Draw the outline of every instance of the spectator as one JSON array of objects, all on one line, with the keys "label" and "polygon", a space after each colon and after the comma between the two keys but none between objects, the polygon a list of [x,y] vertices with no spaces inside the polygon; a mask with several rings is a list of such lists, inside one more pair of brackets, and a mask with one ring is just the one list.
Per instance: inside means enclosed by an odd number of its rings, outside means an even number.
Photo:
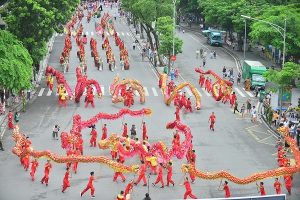
[{"label": "spectator", "polygon": [[290,137],[294,139],[296,135],[297,130],[297,126],[293,123],[292,122],[289,126],[289,131]]},{"label": "spectator", "polygon": [[224,66],[222,70],[223,76],[223,78],[226,78],[227,74],[226,73],[226,67]]},{"label": "spectator", "polygon": [[300,119],[297,126],[297,133],[296,137],[297,145],[300,151]]},{"label": "spectator", "polygon": [[249,98],[246,103],[247,111],[248,114],[250,114],[251,108],[251,101]]},{"label": "spectator", "polygon": [[286,128],[289,127],[289,123],[290,124],[288,120],[289,119],[285,119],[283,122],[283,126]]},{"label": "spectator", "polygon": [[142,200],[151,200],[151,199],[148,193],[146,193],[145,196],[146,197]]},{"label": "spectator", "polygon": [[256,123],[257,121],[257,112],[255,106],[253,106],[251,110],[251,121],[252,123]]},{"label": "spectator", "polygon": [[278,112],[276,111],[274,111],[272,119],[272,124],[273,122],[275,127],[276,127],[279,116]]},{"label": "spectator", "polygon": [[52,133],[53,139],[57,139],[58,141],[58,133],[60,129],[61,128],[57,125],[55,125],[53,129],[53,135]]},{"label": "spectator", "polygon": [[135,139],[137,134],[136,132],[136,128],[134,124],[133,124],[130,130],[131,134],[131,139]]},{"label": "spectator", "polygon": [[242,118],[244,118],[245,110],[245,104],[242,104],[240,111],[242,116]]}]

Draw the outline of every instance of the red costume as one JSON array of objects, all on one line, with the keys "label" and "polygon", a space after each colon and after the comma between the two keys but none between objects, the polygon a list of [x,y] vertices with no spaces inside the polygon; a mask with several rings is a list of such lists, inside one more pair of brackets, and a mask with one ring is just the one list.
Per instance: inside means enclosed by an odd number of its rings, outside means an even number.
[{"label": "red costume", "polygon": [[236,99],[237,99],[235,94],[234,92],[231,96],[230,101],[231,106],[232,108],[235,104]]},{"label": "red costume", "polygon": [[127,194],[131,193],[130,192],[133,188],[133,182],[131,182],[133,181],[129,182],[125,189],[124,194],[124,198],[126,198]]},{"label": "red costume", "polygon": [[103,126],[102,131],[102,135],[101,140],[103,140],[107,138],[107,127],[105,126]]},{"label": "red costume", "polygon": [[211,114],[209,118],[210,124],[210,130],[213,130],[214,132],[214,125],[216,120],[216,116],[213,114]]},{"label": "red costume", "polygon": [[175,110],[176,120],[180,121],[180,107],[178,106],[176,106],[176,112]]},{"label": "red costume", "polygon": [[175,183],[174,182],[172,179],[172,167],[170,164],[167,169],[167,186],[169,186],[169,183],[173,184],[173,187]]},{"label": "red costume", "polygon": [[69,170],[67,170],[64,176],[63,183],[63,187],[62,192],[64,192],[69,186],[70,188],[69,175]]},{"label": "red costume", "polygon": [[291,194],[292,183],[292,179],[293,179],[291,175],[286,175],[284,176],[285,184],[286,188],[289,194],[290,196]]},{"label": "red costume", "polygon": [[228,185],[226,184],[224,184],[224,188],[223,188],[225,192],[225,198],[229,198],[231,196],[230,191],[230,189]]},{"label": "red costume", "polygon": [[147,140],[148,139],[147,132],[147,128],[145,123],[143,123],[143,125],[142,130],[143,128],[142,132],[142,136],[143,140]]},{"label": "red costume", "polygon": [[205,76],[202,74],[201,73],[199,80],[199,84],[201,88],[202,88],[205,81]]},{"label": "red costume", "polygon": [[180,103],[180,108],[184,107],[182,106],[186,107],[187,100],[185,95],[184,94],[181,96]]},{"label": "red costume", "polygon": [[[126,179],[122,172],[121,172],[117,170],[116,169],[113,179],[113,181],[117,181],[118,176],[120,176],[123,182],[125,182]],[[120,163],[119,159],[118,162]]]},{"label": "red costume", "polygon": [[154,184],[155,185],[160,182],[161,182],[162,186],[161,185],[162,189],[164,187],[163,174],[163,168],[160,164],[158,171],[159,171],[158,174],[157,178]]},{"label": "red costume", "polygon": [[[78,163],[79,162],[74,162],[73,165],[73,172],[76,174],[77,173]],[[78,149],[74,151],[74,155],[77,156],[77,155],[81,155],[81,151]]]},{"label": "red costume", "polygon": [[186,102],[185,109],[186,112],[191,111],[189,112],[194,112],[192,111],[191,102],[189,98]]},{"label": "red costume", "polygon": [[179,92],[177,92],[176,96],[175,94],[174,102],[174,106],[179,106],[180,102],[181,96]]},{"label": "red costume", "polygon": [[186,190],[184,194],[184,199],[187,199],[188,196],[193,199],[197,199],[197,197],[196,196],[192,194],[192,190],[190,184],[190,183],[187,179],[184,183],[185,188]]},{"label": "red costume", "polygon": [[147,165],[146,164],[142,164],[139,169],[139,176],[137,180],[135,181],[135,185],[137,185],[142,179],[144,183],[144,187],[145,186],[147,185],[146,178],[145,174],[147,169]]},{"label": "red costume", "polygon": [[127,124],[124,124],[123,129],[122,137],[126,137],[127,135],[128,129],[127,128]]},{"label": "red costume", "polygon": [[94,96],[93,92],[89,92],[91,93],[87,93],[86,102],[85,107],[87,107],[89,103],[93,106],[91,107],[95,107],[94,104]]},{"label": "red costume", "polygon": [[7,116],[8,116],[8,125],[9,129],[13,129],[14,128],[13,121],[13,113],[10,111]]},{"label": "red costume", "polygon": [[266,194],[265,189],[263,185],[260,185],[260,192],[261,196],[265,196]]},{"label": "red costume", "polygon": [[274,183],[274,187],[276,191],[276,194],[281,194],[281,184],[277,179]]},{"label": "red costume", "polygon": [[43,185],[45,181],[46,185],[47,186],[48,186],[49,176],[50,171],[52,168],[52,166],[50,162],[47,162],[45,165],[44,173],[44,177],[42,178],[41,182]]},{"label": "red costume", "polygon": [[90,189],[91,191],[91,195],[94,196],[95,189],[93,185],[94,177],[92,174],[89,179],[89,181],[85,189],[81,192],[81,196],[87,191]]},{"label": "red costume", "polygon": [[39,163],[35,160],[34,159],[31,163],[31,170],[30,175],[32,179],[33,182],[35,179],[35,174],[36,170],[39,165]]},{"label": "red costume", "polygon": [[90,135],[91,135],[90,142],[90,146],[92,147],[96,147],[97,133],[97,132],[95,128],[93,128]]},{"label": "red costume", "polygon": [[25,170],[28,171],[30,164],[30,157],[31,156],[27,155],[22,158],[24,160],[22,162]]}]

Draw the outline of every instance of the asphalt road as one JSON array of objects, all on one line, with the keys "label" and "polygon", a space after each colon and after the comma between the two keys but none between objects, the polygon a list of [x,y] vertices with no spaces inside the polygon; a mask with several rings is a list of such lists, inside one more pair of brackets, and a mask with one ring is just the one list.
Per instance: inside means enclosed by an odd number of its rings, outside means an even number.
[{"label": "asphalt road", "polygon": [[[178,82],[186,80],[196,85],[201,94],[202,110],[189,114],[182,114],[182,121],[190,127],[194,136],[193,141],[194,147],[197,153],[197,159],[196,164],[197,168],[206,171],[213,171],[226,170],[239,177],[245,177],[256,172],[272,169],[277,167],[274,144],[275,140],[265,126],[260,123],[255,125],[251,123],[249,117],[243,118],[238,114],[234,114],[229,106],[214,101],[212,97],[205,94],[198,86],[198,74],[194,72],[194,67],[202,61],[196,58],[195,53],[196,49],[206,46],[204,40],[191,33],[178,33],[179,37],[183,39],[184,45],[182,54],[178,55],[175,66],[179,68],[181,76]],[[140,80],[148,92],[145,105],[139,104],[137,96],[133,109],[138,109],[146,107],[152,109],[153,115],[144,118],[148,126],[150,142],[163,141],[170,147],[173,133],[165,128],[166,123],[174,120],[174,106],[167,107],[163,102],[163,97],[158,87],[158,82],[156,74],[148,62],[142,62],[139,49],[132,50],[131,46],[134,40],[124,19],[115,21],[116,28],[129,51],[131,67],[129,71],[121,71],[119,67],[115,72],[110,72],[105,64],[103,71],[98,71],[94,66],[90,51],[89,45],[86,45],[86,56],[88,60],[88,70],[87,74],[90,79],[96,79],[104,89],[104,98],[96,100],[95,108],[84,108],[83,97],[80,104],[70,102],[67,108],[58,108],[56,94],[48,92],[44,82],[38,92],[38,96],[34,103],[29,105],[26,113],[22,113],[20,123],[21,131],[30,137],[33,143],[33,148],[41,150],[49,150],[61,154],[65,153],[60,146],[60,142],[51,139],[52,129],[55,124],[60,124],[62,131],[70,131],[73,114],[80,114],[83,119],[87,119],[99,112],[116,113],[124,105],[111,103],[111,98],[108,94],[108,88],[117,72],[123,78],[132,78]],[[117,194],[124,189],[129,180],[136,178],[131,174],[126,174],[127,183],[117,183],[112,182],[113,171],[102,164],[79,164],[79,170],[77,174],[73,174],[70,180],[71,186],[63,195],[61,191],[61,187],[65,170],[65,165],[53,164],[53,169],[50,175],[50,182],[48,187],[40,184],[39,180],[43,175],[45,159],[39,159],[40,165],[36,173],[37,180],[32,183],[28,172],[24,172],[17,157],[9,151],[13,146],[9,130],[5,136],[5,146],[8,151],[1,153],[0,171],[1,175],[0,190],[0,200],[22,199],[27,200],[50,199],[80,199],[79,192],[86,187],[90,171],[95,171],[96,179],[95,186],[97,199],[115,199]],[[183,175],[180,171],[180,165],[186,161],[174,159],[174,178],[176,186],[164,189],[150,186],[150,194],[153,200],[182,198],[184,193],[184,187],[179,185],[182,181]],[[224,191],[218,191],[220,180],[214,180],[210,181],[198,179],[192,186],[194,193],[200,198],[224,197]],[[217,47],[217,59],[207,59],[207,69],[211,69],[221,74],[222,66],[232,66],[236,71],[235,62],[232,57]],[[73,90],[76,84],[75,69],[79,62],[76,56],[77,46],[73,37],[72,42],[73,46],[70,59],[70,71],[64,75]],[[233,197],[240,196],[258,195],[255,184],[241,185],[229,183]],[[59,56],[62,50],[64,37],[57,35],[49,63],[59,70]],[[83,132],[85,155],[110,155],[108,151],[89,147],[89,130],[85,129]],[[105,59],[105,52],[101,49],[102,39],[95,34],[94,22],[87,24],[86,19],[83,20],[84,32],[88,32],[88,38],[92,37],[97,38],[99,54]],[[99,134],[101,125],[107,123],[109,133],[121,133],[121,127],[122,119],[112,121],[102,121],[97,124]],[[234,86],[239,101],[244,102],[250,97],[255,105],[258,101],[238,86]],[[216,132],[210,132],[208,125],[208,117],[213,110],[217,115]],[[147,191],[147,187],[137,186],[133,190],[132,199],[142,199]],[[300,192],[299,176],[295,176],[295,182],[293,195],[287,199],[294,200],[299,200]],[[124,122],[137,125],[139,135],[142,118],[125,117]],[[273,183],[274,179],[266,179],[265,184],[267,194],[274,194]],[[110,42],[117,59],[119,54],[112,37],[109,37]],[[137,158],[131,158],[126,164],[137,163]],[[150,184],[155,180],[156,176],[150,176]],[[90,198],[88,193],[82,199]]]}]

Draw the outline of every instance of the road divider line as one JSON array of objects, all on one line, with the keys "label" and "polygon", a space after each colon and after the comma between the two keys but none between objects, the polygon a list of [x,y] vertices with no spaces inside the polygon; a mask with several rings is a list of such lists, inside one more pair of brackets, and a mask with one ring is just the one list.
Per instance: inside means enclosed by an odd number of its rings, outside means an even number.
[{"label": "road divider line", "polygon": [[241,90],[236,87],[233,88],[243,97],[247,97],[241,92]]},{"label": "road divider line", "polygon": [[212,96],[204,89],[206,88],[201,88],[202,90],[206,95],[207,96]]},{"label": "road divider line", "polygon": [[45,89],[46,88],[41,88],[41,89],[38,94],[38,96],[42,96]]},{"label": "road divider line", "polygon": [[49,89],[47,93],[47,96],[51,96],[52,92],[53,91]]},{"label": "road divider line", "polygon": [[145,94],[145,96],[149,96],[149,93],[147,87],[143,87]]},{"label": "road divider line", "polygon": [[152,86],[152,91],[154,96],[158,96],[158,94],[155,88],[153,87]]}]

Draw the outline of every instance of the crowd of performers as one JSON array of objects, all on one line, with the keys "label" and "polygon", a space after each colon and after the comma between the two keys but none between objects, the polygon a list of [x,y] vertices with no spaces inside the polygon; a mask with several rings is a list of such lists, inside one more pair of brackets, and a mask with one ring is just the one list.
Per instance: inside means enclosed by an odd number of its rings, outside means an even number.
[{"label": "crowd of performers", "polygon": [[[130,194],[133,188],[137,186],[142,181],[143,186],[148,186],[147,178],[149,178],[148,174],[156,177],[155,181],[152,184],[155,188],[158,184],[162,189],[171,185],[175,187],[175,183],[172,177],[173,175],[173,164],[171,160],[165,163],[161,163],[156,155],[146,156],[138,154],[140,161],[138,176],[136,179],[130,181],[124,190],[117,195],[116,199],[121,200],[130,199]],[[123,145],[128,150],[134,149],[142,143],[143,148],[148,152],[150,149],[149,136],[146,122],[143,121],[141,125],[141,140],[138,139],[135,125],[133,125],[129,131],[128,128],[127,123],[123,123],[122,132],[121,137],[125,138]],[[72,143],[68,142],[64,144],[67,156],[74,156],[83,155],[84,149],[84,142],[80,134]],[[35,174],[39,164],[38,160],[27,155],[19,159],[26,172],[30,170],[29,174],[32,181],[36,179]],[[102,126],[102,132],[101,137],[99,136],[95,125],[91,126],[90,138],[89,142],[91,148],[96,148],[98,139],[103,140],[109,138],[107,123]],[[74,162],[72,163],[66,163],[66,171],[62,181],[63,182],[62,189],[63,194],[71,186],[70,181],[70,175],[71,171],[75,174],[77,174],[78,168],[78,162]],[[184,200],[188,197],[193,198],[198,198],[192,193],[191,183],[195,183],[196,179],[194,173],[189,173],[189,178],[185,173],[184,182],[179,184],[184,186],[186,190],[183,196]],[[282,143],[278,143],[278,163],[279,167],[285,167],[289,166],[289,160],[286,156],[286,151]],[[44,167],[44,173],[40,181],[43,184],[49,185],[50,173],[53,167],[50,160],[47,161]],[[91,196],[95,198],[95,188],[93,184],[95,177],[95,173],[91,171],[89,181],[85,189],[81,192],[81,196],[84,195],[89,189],[91,192]],[[186,162],[195,168],[197,156],[193,146],[191,146],[186,155]],[[126,157],[122,156],[117,149],[112,148],[110,153],[111,155],[111,159],[119,163],[124,164],[126,161]],[[172,149],[180,149],[180,145],[181,141],[179,132],[176,130],[173,137],[172,144]],[[224,190],[226,198],[231,197],[230,189],[228,181],[222,182],[221,180],[219,190]],[[117,183],[119,179],[123,182],[127,181],[125,175],[120,171],[116,170],[111,180]],[[292,175],[285,175],[284,180],[285,186],[289,194],[291,194],[292,183],[293,179]],[[282,193],[282,184],[278,178],[276,178],[273,186],[277,195]],[[263,182],[256,183],[258,190],[262,196],[267,194]],[[27,136],[24,143],[23,142],[22,148],[26,149],[30,147],[31,143],[30,139]],[[177,113],[180,106],[177,106]],[[213,116],[210,120],[215,120]],[[62,142],[67,140],[61,140]],[[164,177],[166,174],[166,180]]]}]

